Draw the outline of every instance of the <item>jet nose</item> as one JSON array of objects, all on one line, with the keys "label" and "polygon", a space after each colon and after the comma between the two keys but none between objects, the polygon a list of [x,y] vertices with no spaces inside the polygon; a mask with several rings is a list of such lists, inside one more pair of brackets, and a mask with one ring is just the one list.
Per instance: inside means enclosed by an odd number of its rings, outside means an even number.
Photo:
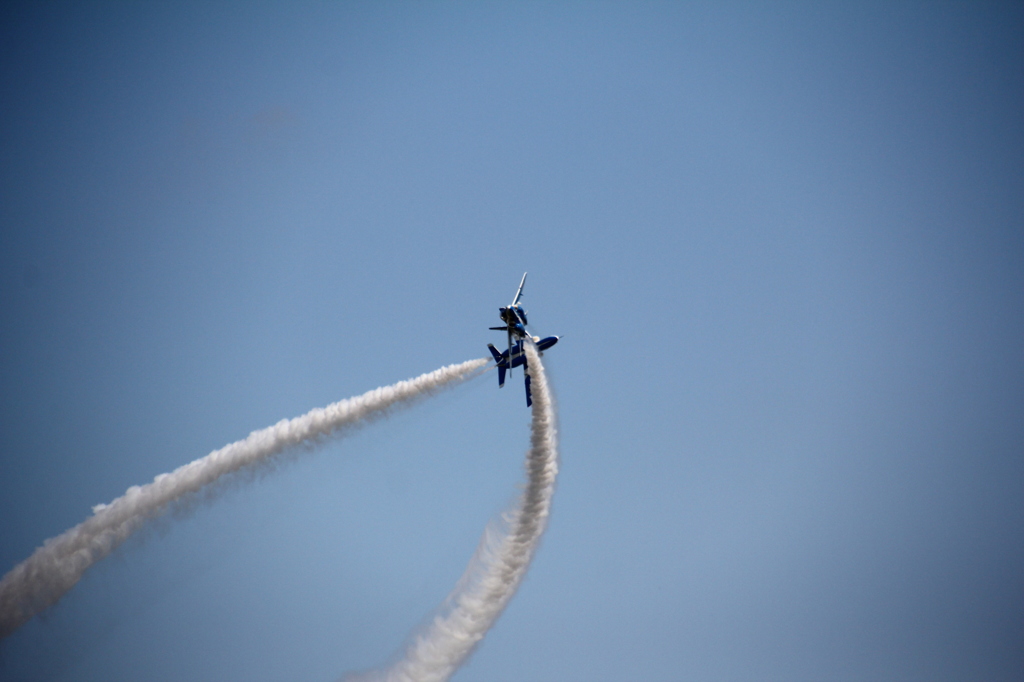
[{"label": "jet nose", "polygon": [[558,336],[551,336],[541,340],[538,344],[538,349],[542,351],[549,349],[557,343],[560,337]]}]

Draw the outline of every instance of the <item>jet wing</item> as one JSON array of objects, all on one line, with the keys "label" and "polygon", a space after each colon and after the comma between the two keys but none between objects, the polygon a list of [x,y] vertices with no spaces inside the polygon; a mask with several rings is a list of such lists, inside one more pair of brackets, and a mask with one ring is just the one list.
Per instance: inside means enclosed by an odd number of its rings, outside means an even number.
[{"label": "jet wing", "polygon": [[522,293],[527,273],[524,272],[524,275],[518,288],[517,292],[513,301],[510,307],[515,307],[518,303]]}]

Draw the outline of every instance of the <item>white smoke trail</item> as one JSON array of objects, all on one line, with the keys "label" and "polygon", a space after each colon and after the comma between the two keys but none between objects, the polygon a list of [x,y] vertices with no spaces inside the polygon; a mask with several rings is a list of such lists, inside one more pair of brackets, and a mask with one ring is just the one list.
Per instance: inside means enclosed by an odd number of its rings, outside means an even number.
[{"label": "white smoke trail", "polygon": [[246,438],[228,445],[169,473],[158,475],[151,484],[130,487],[124,495],[110,503],[94,506],[93,516],[59,536],[49,539],[26,560],[7,573],[0,582],[0,639],[9,635],[35,615],[50,606],[75,585],[87,569],[115,549],[148,520],[161,514],[174,502],[198,491],[228,474],[260,463],[290,447],[323,439],[347,427],[354,427],[385,415],[390,409],[409,404],[433,392],[471,377],[491,360],[478,359],[450,366],[317,409],[301,416],[252,433]]},{"label": "white smoke trail", "polygon": [[348,678],[376,682],[445,682],[463,664],[500,615],[518,587],[527,570],[546,526],[557,473],[557,442],[555,410],[539,354],[532,343],[526,343],[533,393],[531,445],[526,457],[527,485],[516,507],[503,515],[504,529],[489,527],[466,571],[445,603],[445,609],[407,649],[404,658],[385,670]]}]

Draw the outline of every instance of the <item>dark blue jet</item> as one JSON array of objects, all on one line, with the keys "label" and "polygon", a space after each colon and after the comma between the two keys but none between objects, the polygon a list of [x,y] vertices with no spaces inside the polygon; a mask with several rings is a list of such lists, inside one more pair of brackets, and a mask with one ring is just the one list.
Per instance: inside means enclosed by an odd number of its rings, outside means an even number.
[{"label": "dark blue jet", "polygon": [[499,314],[501,319],[505,324],[504,326],[488,328],[492,330],[507,331],[508,339],[508,348],[511,350],[513,343],[513,335],[517,339],[521,339],[527,336],[525,326],[527,323],[526,312],[519,303],[527,274],[525,272],[513,301],[509,306],[499,308]]},{"label": "dark blue jet", "polygon": [[[530,376],[525,351],[522,345],[527,341],[519,341],[511,349],[512,362],[509,362],[510,351],[499,353],[492,343],[487,345],[495,360],[498,372],[499,389],[504,385],[506,371],[514,367],[524,366],[526,398],[528,407],[532,405],[532,397],[530,385]],[[534,337],[534,342],[541,353],[556,344],[560,337],[556,336],[551,336],[542,339]]]}]

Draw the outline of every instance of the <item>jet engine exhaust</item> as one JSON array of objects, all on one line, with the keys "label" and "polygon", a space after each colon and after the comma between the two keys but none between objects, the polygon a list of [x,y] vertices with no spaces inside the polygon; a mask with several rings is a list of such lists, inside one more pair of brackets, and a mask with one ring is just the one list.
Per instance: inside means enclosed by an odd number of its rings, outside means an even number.
[{"label": "jet engine exhaust", "polygon": [[493,523],[486,529],[476,552],[459,582],[443,604],[443,611],[407,648],[404,657],[387,669],[348,677],[349,681],[370,682],[443,682],[449,679],[467,659],[503,611],[524,577],[546,527],[557,475],[557,447],[556,414],[546,376],[535,344],[529,341],[525,344],[533,389],[531,443],[526,458],[527,484],[516,506],[504,514],[498,523]]},{"label": "jet engine exhaust", "polygon": [[47,540],[27,559],[13,568],[0,581],[0,639],[5,638],[34,616],[55,603],[76,584],[88,568],[109,554],[149,520],[164,513],[172,503],[199,491],[227,474],[262,463],[294,446],[317,442],[386,415],[392,410],[411,405],[420,399],[470,378],[489,363],[491,359],[476,359],[441,369],[320,408],[315,409],[302,416],[253,432],[248,436],[166,474],[159,475],[149,484],[129,488],[124,495],[107,504],[97,505],[88,519],[60,535]]}]

